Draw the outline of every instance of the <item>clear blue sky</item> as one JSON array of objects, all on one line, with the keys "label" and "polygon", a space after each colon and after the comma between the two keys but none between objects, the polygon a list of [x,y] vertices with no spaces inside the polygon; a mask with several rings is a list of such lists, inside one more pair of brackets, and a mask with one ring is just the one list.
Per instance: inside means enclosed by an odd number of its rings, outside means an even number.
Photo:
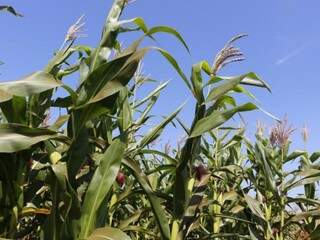
[{"label": "clear blue sky", "polygon": [[[311,130],[308,147],[311,151],[319,149],[320,130],[319,98],[320,81],[318,72],[320,64],[320,48],[318,43],[320,39],[319,16],[320,2],[316,0],[303,1],[299,0],[270,0],[266,1],[248,0],[244,1],[228,0],[220,1],[212,0],[137,0],[126,9],[123,19],[142,15],[148,26],[161,25],[169,25],[177,29],[184,37],[191,49],[191,56],[187,54],[181,45],[171,37],[159,35],[159,45],[172,53],[180,63],[185,72],[189,75],[191,64],[204,59],[212,62],[213,56],[230,37],[238,33],[248,33],[250,37],[238,43],[247,58],[245,62],[227,67],[223,73],[233,75],[250,71],[254,71],[272,86],[272,95],[260,89],[254,91],[265,109],[280,117],[287,115],[289,120],[297,130],[294,138],[296,147],[303,147],[300,137],[300,129],[305,121]],[[5,14],[0,14],[0,60],[4,61],[5,65],[0,66],[0,81],[15,79],[42,68],[60,45],[68,28],[80,15],[85,14],[86,27],[88,38],[80,39],[79,43],[93,45],[98,42],[102,25],[112,0],[102,0],[79,1],[71,0],[57,0],[35,1],[7,0],[0,3],[13,5],[24,17],[18,18]],[[144,61],[145,72],[150,74],[153,78],[162,81],[171,79],[170,85],[161,98],[155,113],[165,115],[172,111],[188,98],[188,92],[178,76],[158,54],[150,53]],[[271,123],[270,119],[261,113],[244,114],[250,129],[254,129],[256,118]],[[184,120],[189,121],[193,110],[190,102],[181,115]],[[124,44],[129,43],[128,35],[123,35]]]}]

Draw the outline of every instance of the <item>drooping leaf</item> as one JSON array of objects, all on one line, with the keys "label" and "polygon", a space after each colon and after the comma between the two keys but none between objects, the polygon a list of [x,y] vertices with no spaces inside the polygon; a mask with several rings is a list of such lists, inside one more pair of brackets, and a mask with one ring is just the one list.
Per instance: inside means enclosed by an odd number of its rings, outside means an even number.
[{"label": "drooping leaf", "polygon": [[179,32],[172,28],[167,26],[157,26],[150,29],[149,28],[148,34],[152,35],[153,34],[159,32],[164,32],[170,34],[171,34],[177,38],[184,46],[187,50],[189,53],[190,51],[186,43],[182,37]]},{"label": "drooping leaf", "polygon": [[241,84],[245,85],[249,85],[253,86],[266,88],[270,93],[271,91],[271,89],[269,85],[254,73],[250,73],[249,75],[244,78],[241,82]]},{"label": "drooping leaf", "polygon": [[226,81],[226,82],[212,89],[209,94],[206,100],[206,102],[214,101],[228,92],[238,85],[244,78],[250,74],[249,72],[248,74],[244,74],[240,76],[224,80]]},{"label": "drooping leaf", "polygon": [[123,20],[117,23],[120,25],[130,24],[130,23],[134,24],[145,33],[148,34],[148,28],[146,24],[145,23],[144,19],[140,17],[136,17],[136,18],[125,20]]},{"label": "drooping leaf", "polygon": [[7,101],[11,99],[13,95],[25,97],[40,93],[45,91],[56,87],[61,86],[61,82],[53,77],[53,75],[41,71],[39,71],[19,80],[14,81],[0,82],[0,102]]},{"label": "drooping leaf", "polygon": [[0,152],[15,152],[23,150],[28,148],[37,143],[50,139],[55,139],[60,140],[65,142],[70,140],[68,138],[54,131],[48,129],[42,128],[33,128],[26,126],[18,124],[0,124]]},{"label": "drooping leaf", "polygon": [[163,49],[155,47],[152,48],[160,52],[162,56],[164,56],[177,72],[182,79],[185,83],[189,89],[190,90],[192,91],[192,87],[189,81],[185,75],[177,62],[171,54]]},{"label": "drooping leaf", "polygon": [[0,6],[0,11],[6,11],[18,17],[22,17],[23,15],[19,13],[11,6]]},{"label": "drooping leaf", "polygon": [[291,153],[291,154],[286,157],[285,162],[287,162],[291,160],[293,160],[301,156],[306,154],[306,153],[305,151],[297,150]]}]

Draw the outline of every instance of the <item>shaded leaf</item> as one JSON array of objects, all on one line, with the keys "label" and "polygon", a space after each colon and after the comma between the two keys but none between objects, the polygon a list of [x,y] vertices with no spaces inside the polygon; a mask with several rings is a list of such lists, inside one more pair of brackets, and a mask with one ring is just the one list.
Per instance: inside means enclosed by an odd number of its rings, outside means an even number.
[{"label": "shaded leaf", "polygon": [[14,152],[23,150],[28,148],[37,143],[50,139],[55,139],[64,141],[68,141],[68,138],[62,135],[61,135],[54,131],[48,129],[40,128],[33,128],[26,126],[18,124],[0,124],[0,152]]},{"label": "shaded leaf", "polygon": [[260,203],[257,200],[246,194],[244,195],[245,199],[246,203],[247,201],[248,206],[253,213],[260,218],[264,220],[265,220],[265,217],[263,212],[260,207]]},{"label": "shaded leaf", "polygon": [[86,239],[90,240],[131,240],[131,238],[129,236],[119,229],[115,228],[107,227],[102,227],[104,228],[99,228],[94,230],[92,234]]},{"label": "shaded leaf", "polygon": [[34,94],[37,94],[56,87],[61,86],[61,82],[53,77],[53,75],[42,71],[38,71],[30,75],[19,80],[13,81],[4,82],[0,82],[0,103],[11,99],[13,95],[20,96],[30,96]]},{"label": "shaded leaf", "polygon": [[6,11],[18,17],[22,17],[23,15],[19,13],[11,6],[0,6],[0,11]]}]

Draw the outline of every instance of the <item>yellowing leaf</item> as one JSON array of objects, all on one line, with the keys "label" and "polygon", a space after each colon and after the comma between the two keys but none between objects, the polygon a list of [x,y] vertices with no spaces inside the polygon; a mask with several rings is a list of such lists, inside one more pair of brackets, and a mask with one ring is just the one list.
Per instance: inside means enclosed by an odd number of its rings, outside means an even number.
[{"label": "yellowing leaf", "polygon": [[60,153],[55,151],[56,152],[51,153],[50,156],[50,160],[52,164],[56,164],[62,157]]}]

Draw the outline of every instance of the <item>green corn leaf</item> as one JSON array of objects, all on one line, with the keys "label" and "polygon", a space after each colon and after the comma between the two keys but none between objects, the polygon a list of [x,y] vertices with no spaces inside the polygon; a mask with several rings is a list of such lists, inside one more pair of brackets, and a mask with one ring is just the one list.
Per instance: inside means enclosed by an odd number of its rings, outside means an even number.
[{"label": "green corn leaf", "polygon": [[[126,85],[133,76],[137,68],[139,63],[146,53],[148,51],[152,49],[159,51],[169,62],[174,68],[186,83],[191,90],[191,85],[182,71],[175,59],[166,51],[160,48],[153,47],[136,50],[136,48],[141,41],[137,41],[137,45],[133,45],[123,52],[113,60],[107,63],[102,64],[93,71],[83,83],[80,89],[77,105],[82,107],[84,105],[93,103],[101,100],[118,92],[122,88]],[[99,80],[97,83],[97,78]]]},{"label": "green corn leaf", "polygon": [[184,229],[182,234],[185,238],[189,233],[191,225],[196,221],[196,220],[199,216],[200,215],[196,213],[199,211],[199,207],[205,195],[205,191],[206,191],[209,179],[211,175],[209,174],[205,174],[207,175],[202,176],[200,180],[196,180],[196,181],[192,189],[192,194],[190,197],[188,204],[185,209],[183,216],[182,223],[183,229]]},{"label": "green corn leaf", "polygon": [[59,116],[56,120],[49,128],[50,129],[54,131],[56,131],[60,129],[69,119],[70,115],[61,115],[63,116]]},{"label": "green corn leaf", "polygon": [[150,29],[149,28],[148,34],[151,35],[160,32],[164,32],[172,35],[176,37],[183,45],[190,54],[190,51],[185,41],[178,31],[177,31],[173,28],[166,26],[157,26]]},{"label": "green corn leaf", "polygon": [[121,20],[123,21],[118,22],[118,25],[123,25],[132,23],[134,24],[145,33],[148,34],[148,28],[146,24],[145,23],[144,19],[140,17],[136,17],[136,18],[125,20]]},{"label": "green corn leaf", "polygon": [[97,167],[88,187],[84,200],[81,211],[81,217],[79,221],[79,224],[81,228],[79,236],[80,239],[86,239],[90,234],[94,228],[96,219],[98,212],[97,212],[103,200],[109,191],[118,173],[125,149],[125,144],[119,140],[115,140],[103,154],[99,155],[100,165]]},{"label": "green corn leaf", "polygon": [[164,172],[168,171],[172,172],[174,171],[176,166],[172,164],[167,164],[159,166],[154,169],[152,169],[148,171],[146,171],[146,175],[149,175],[154,174],[154,173],[163,171]]},{"label": "green corn leaf", "polygon": [[27,102],[25,97],[13,96],[11,100],[0,103],[0,107],[4,116],[9,123],[15,123],[26,124],[26,116],[27,106]]},{"label": "green corn leaf", "polygon": [[118,120],[119,126],[121,133],[125,132],[130,126],[132,122],[132,117],[131,115],[132,111],[131,106],[128,99],[129,97],[127,88],[122,88],[119,93],[118,101],[119,111],[119,118]]},{"label": "green corn leaf", "polygon": [[23,17],[23,15],[19,13],[11,6],[0,6],[0,11],[6,11],[18,17]]},{"label": "green corn leaf", "polygon": [[245,199],[246,203],[247,201],[248,206],[253,213],[260,218],[264,220],[265,220],[265,217],[263,212],[260,207],[260,203],[257,200],[246,194],[244,195]]},{"label": "green corn leaf", "polygon": [[277,193],[276,185],[273,172],[271,171],[270,164],[267,159],[266,156],[263,146],[260,142],[257,142],[255,146],[255,156],[258,163],[261,167],[261,168],[264,173],[264,179],[266,183],[269,188],[273,193]]},{"label": "green corn leaf", "polygon": [[138,164],[130,159],[125,159],[123,163],[131,169],[135,177],[143,189],[149,200],[155,217],[156,219],[163,239],[167,240],[170,239],[170,232],[169,223],[164,211],[163,206],[162,208],[161,203],[153,191],[151,185],[147,176],[143,173]]},{"label": "green corn leaf", "polygon": [[168,85],[169,81],[167,81],[161,84],[147,95],[147,96],[137,102],[134,107],[136,108],[140,106],[146,102],[150,99],[157,95]]},{"label": "green corn leaf", "polygon": [[265,88],[270,92],[271,92],[271,89],[269,85],[254,73],[251,73],[245,77],[241,82],[241,84]]},{"label": "green corn leaf", "polygon": [[238,106],[234,108],[228,110],[222,111],[215,111],[213,112],[208,116],[198,121],[195,126],[192,130],[191,133],[190,138],[193,138],[201,135],[213,129],[218,127],[223,124],[228,120],[235,114],[239,112],[250,111],[251,111],[258,108],[252,103],[246,103],[246,104]]},{"label": "green corn leaf", "polygon": [[126,54],[120,57],[119,56],[113,60],[109,62],[103,64],[97,67],[88,77],[83,83],[80,88],[79,93],[77,104],[79,106],[83,106],[88,104],[97,102],[120,91],[129,81],[132,77],[136,70],[140,61],[148,49],[142,49],[135,52]]},{"label": "green corn leaf", "polygon": [[319,159],[320,155],[320,152],[314,152],[310,157],[310,161],[313,162],[314,162]]},{"label": "green corn leaf", "polygon": [[170,115],[164,119],[161,123],[154,128],[149,131],[137,144],[137,148],[143,148],[148,144],[155,140],[162,132],[166,125],[168,125],[178,114],[181,110],[183,106],[182,104],[176,111],[175,111]]},{"label": "green corn leaf", "polygon": [[27,149],[33,145],[46,140],[50,139],[54,139],[59,140],[65,142],[69,142],[68,138],[54,131],[48,129],[40,128],[33,128],[26,126],[18,124],[0,124],[0,152],[15,152]]},{"label": "green corn leaf", "polygon": [[71,183],[74,184],[76,174],[77,174],[82,164],[84,163],[88,156],[89,148],[89,137],[88,130],[84,128],[84,129],[81,130],[77,136],[72,142],[68,150],[67,157],[68,155],[67,165],[68,171],[68,175],[70,178]]},{"label": "green corn leaf", "polygon": [[206,62],[205,63],[204,61],[197,64],[194,64],[192,67],[192,71],[191,80],[193,87],[193,92],[199,104],[202,104],[204,100],[203,89],[203,81],[201,73],[202,67]]},{"label": "green corn leaf", "polygon": [[302,186],[315,183],[315,182],[319,182],[320,180],[320,175],[315,175],[313,176],[307,177],[296,181],[285,188],[285,191],[288,191],[296,187]]},{"label": "green corn leaf", "polygon": [[252,73],[248,73],[240,76],[224,80],[227,82],[222,84],[221,85],[216,87],[211,90],[206,100],[206,102],[214,101],[215,100],[227,93],[235,87],[247,76]]},{"label": "green corn leaf", "polygon": [[13,95],[26,97],[43,92],[47,90],[52,89],[56,87],[61,86],[61,82],[53,77],[51,74],[40,71],[34,73],[19,80],[14,81],[0,82],[0,102],[8,101],[8,100],[12,99]]},{"label": "green corn leaf", "polygon": [[315,205],[320,206],[320,201],[318,200],[308,198],[300,197],[288,197],[287,202],[288,203],[294,202],[295,203],[302,203],[310,205]]},{"label": "green corn leaf", "polygon": [[158,51],[164,56],[177,72],[185,83],[191,92],[193,91],[192,88],[192,87],[189,81],[185,75],[177,62],[170,53],[160,48],[154,47],[152,48]]},{"label": "green corn leaf", "polygon": [[114,0],[113,4],[105,21],[100,42],[97,48],[92,53],[90,57],[90,72],[94,71],[102,62],[108,60],[106,57],[106,53],[111,53],[112,48],[114,48],[116,44],[116,37],[118,33],[120,28],[119,19],[123,11],[124,7],[126,4],[126,0]]},{"label": "green corn leaf", "polygon": [[177,164],[178,160],[161,151],[150,149],[143,149],[142,148],[141,153],[145,154],[149,154],[158,155],[164,158],[171,164]]},{"label": "green corn leaf", "polygon": [[285,162],[287,162],[295,159],[299,157],[307,154],[307,152],[299,150],[297,150],[293,152],[289,155],[288,155],[284,161]]},{"label": "green corn leaf", "polygon": [[[316,182],[320,181],[320,170],[316,169],[305,169],[307,170],[299,171],[294,173],[294,178],[284,183],[284,190],[287,191],[288,191],[296,187],[302,186],[310,184],[314,184]],[[298,177],[298,180],[295,179]]]}]

